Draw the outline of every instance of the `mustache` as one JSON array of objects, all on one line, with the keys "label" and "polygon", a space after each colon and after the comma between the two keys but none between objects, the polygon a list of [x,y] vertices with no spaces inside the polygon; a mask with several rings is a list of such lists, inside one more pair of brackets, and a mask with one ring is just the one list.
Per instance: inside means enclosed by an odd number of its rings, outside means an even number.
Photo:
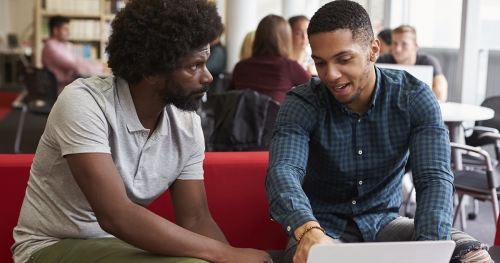
[{"label": "mustache", "polygon": [[197,89],[191,91],[189,95],[189,96],[201,93],[203,93],[207,92],[209,88],[209,84],[203,84],[203,86],[199,88],[195,88]]}]

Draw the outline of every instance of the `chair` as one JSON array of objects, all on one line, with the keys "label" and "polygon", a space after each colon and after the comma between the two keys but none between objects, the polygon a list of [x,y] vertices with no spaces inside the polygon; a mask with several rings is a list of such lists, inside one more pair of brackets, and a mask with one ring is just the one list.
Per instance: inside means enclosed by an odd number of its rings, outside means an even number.
[{"label": "chair", "polygon": [[[473,131],[471,135],[465,138],[465,144],[476,147],[482,147],[488,145],[494,146],[495,159],[492,161],[493,165],[497,165],[499,163],[500,155],[500,141],[496,140],[497,139],[491,137],[492,133],[498,134],[500,129],[500,114],[495,113],[500,112],[500,96],[496,96],[494,97],[490,97],[483,101],[481,106],[486,107],[493,109],[495,112],[494,118],[488,120],[476,121],[475,125],[474,127],[465,129],[466,132],[471,130]],[[469,155],[464,155],[463,161],[464,167],[475,168],[483,169],[484,162],[481,157],[477,157]]]},{"label": "chair", "polygon": [[[500,96],[493,96],[495,97],[490,97],[483,101],[482,106],[490,108],[494,110],[495,114],[493,118],[488,120],[476,121],[475,126],[470,128],[466,128],[465,131],[472,131],[471,135],[465,138],[465,143],[470,146],[477,147],[483,147],[492,146],[493,148],[494,157],[491,161],[493,166],[497,166],[500,162],[500,140],[495,139],[495,134],[499,134],[500,126],[500,114],[496,114],[496,112],[500,112]],[[473,170],[479,169],[484,171],[484,160],[482,156],[471,155],[469,154],[462,154],[462,162],[464,169]],[[474,200],[473,205],[473,212],[468,214],[468,218],[472,220],[475,219],[478,213],[478,207],[477,200]]]},{"label": "chair", "polygon": [[[468,154],[474,153],[483,156],[485,170],[453,170],[455,190],[458,196],[458,204],[456,207],[453,223],[454,224],[460,213],[461,219],[461,225],[462,229],[465,229],[465,213],[463,201],[464,195],[467,195],[473,197],[478,200],[484,201],[487,200],[492,202],[494,221],[496,225],[498,222],[498,217],[499,213],[498,200],[500,196],[497,191],[500,186],[500,181],[499,174],[500,170],[499,166],[494,167],[491,162],[491,159],[488,153],[484,150],[466,145],[450,142],[451,149],[459,149],[463,150]],[[500,136],[497,137],[500,141]]]},{"label": "chair", "polygon": [[31,113],[48,115],[50,112],[57,98],[57,82],[54,74],[45,68],[40,69],[34,68],[26,68],[23,74],[25,84],[28,92],[27,96],[23,100],[23,106],[16,134],[14,146],[14,153],[21,153],[20,146],[25,120],[26,113],[29,111]]},{"label": "chair", "polygon": [[227,72],[221,72],[213,75],[213,80],[210,84],[209,86],[210,86],[209,90],[207,92],[207,98],[211,96],[209,95],[224,93],[228,86],[232,76],[232,74]]},{"label": "chair", "polygon": [[279,104],[266,95],[257,92],[250,89],[244,90],[236,90],[214,95],[208,100],[212,100],[214,124],[213,133],[211,134],[207,148],[213,151],[261,151],[268,150],[272,136],[272,132],[279,109]]}]

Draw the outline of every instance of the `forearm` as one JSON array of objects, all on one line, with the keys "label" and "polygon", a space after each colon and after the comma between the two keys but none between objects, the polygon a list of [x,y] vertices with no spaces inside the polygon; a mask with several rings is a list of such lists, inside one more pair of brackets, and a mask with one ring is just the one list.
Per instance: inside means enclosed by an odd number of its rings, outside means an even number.
[{"label": "forearm", "polygon": [[176,225],[161,217],[156,215],[148,210],[134,204],[130,204],[121,211],[115,211],[113,217],[108,218],[107,222],[103,224],[99,220],[104,230],[113,235],[132,245],[150,252],[170,256],[190,257],[203,259],[212,262],[227,262],[226,257],[232,253],[234,249],[226,244],[222,242],[188,230]]},{"label": "forearm", "polygon": [[273,219],[280,223],[288,235],[292,236],[295,230],[305,223],[312,221],[317,221],[313,214],[312,208],[309,202],[309,199],[302,189],[301,184],[296,173],[292,168],[282,167],[271,167],[266,178],[266,194],[270,204],[270,213]]},{"label": "forearm", "polygon": [[439,102],[446,102],[447,98],[448,88],[448,84],[446,78],[442,75],[438,75],[433,78],[433,85],[432,90]]},{"label": "forearm", "polygon": [[425,189],[419,193],[417,187],[417,209],[415,215],[415,236],[417,240],[446,240],[450,238],[453,218],[453,183],[443,180],[432,183],[432,184],[425,187]]},{"label": "forearm", "polygon": [[227,244],[229,244],[227,240],[222,232],[216,223],[212,218],[208,216],[205,217],[196,219],[189,223],[181,227],[183,227],[188,230],[198,234],[221,242]]}]

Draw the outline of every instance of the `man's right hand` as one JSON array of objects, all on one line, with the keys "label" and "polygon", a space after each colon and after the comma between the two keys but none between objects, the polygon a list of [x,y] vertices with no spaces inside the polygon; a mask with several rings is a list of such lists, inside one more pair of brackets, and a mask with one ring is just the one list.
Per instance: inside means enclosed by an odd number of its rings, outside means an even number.
[{"label": "man's right hand", "polygon": [[333,244],[333,241],[319,229],[313,228],[308,231],[304,234],[303,234],[306,229],[313,225],[320,225],[316,222],[308,222],[297,228],[294,235],[298,238],[300,237],[300,242],[298,243],[296,251],[292,261],[295,263],[306,263],[309,252],[311,247],[316,244]]},{"label": "man's right hand", "polygon": [[267,252],[259,250],[246,248],[236,248],[234,251],[234,255],[232,255],[231,260],[228,262],[235,262],[256,263],[273,263],[273,262],[270,256]]}]

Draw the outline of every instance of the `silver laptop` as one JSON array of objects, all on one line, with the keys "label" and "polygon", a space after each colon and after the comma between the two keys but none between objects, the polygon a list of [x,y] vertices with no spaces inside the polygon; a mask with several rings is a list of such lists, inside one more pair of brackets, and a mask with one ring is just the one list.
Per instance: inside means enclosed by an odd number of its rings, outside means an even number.
[{"label": "silver laptop", "polygon": [[440,263],[449,263],[453,252],[455,248],[455,241],[406,241],[404,242],[381,242],[349,243],[326,245],[315,245],[311,247],[308,257],[307,263],[349,262],[350,263],[421,263],[425,262]]},{"label": "silver laptop", "polygon": [[376,63],[375,65],[380,68],[389,68],[393,69],[404,70],[406,71],[432,88],[433,77],[433,73],[434,71],[433,66],[429,65],[412,65],[392,64],[380,63]]}]

